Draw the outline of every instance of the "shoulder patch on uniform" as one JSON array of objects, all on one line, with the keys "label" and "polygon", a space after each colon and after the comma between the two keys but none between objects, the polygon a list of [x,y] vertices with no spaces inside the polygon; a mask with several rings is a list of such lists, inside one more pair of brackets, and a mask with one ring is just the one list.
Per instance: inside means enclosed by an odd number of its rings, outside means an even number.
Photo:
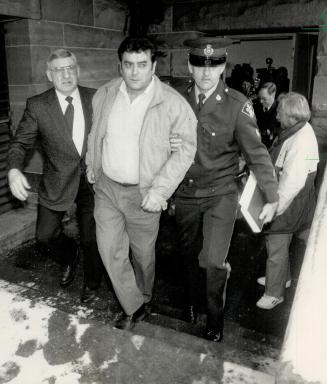
[{"label": "shoulder patch on uniform", "polygon": [[255,115],[253,107],[251,102],[249,101],[248,101],[243,105],[242,112],[243,113],[249,117],[252,118],[254,118]]}]

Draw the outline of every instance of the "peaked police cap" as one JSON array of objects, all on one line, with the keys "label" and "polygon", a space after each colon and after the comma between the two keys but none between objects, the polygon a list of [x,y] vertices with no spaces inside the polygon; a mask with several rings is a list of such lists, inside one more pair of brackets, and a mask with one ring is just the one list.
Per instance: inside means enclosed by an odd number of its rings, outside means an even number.
[{"label": "peaked police cap", "polygon": [[198,37],[200,38],[186,40],[183,44],[190,48],[189,55],[189,61],[191,65],[200,67],[207,66],[217,66],[226,62],[227,52],[227,47],[233,44],[233,40],[221,37]]}]

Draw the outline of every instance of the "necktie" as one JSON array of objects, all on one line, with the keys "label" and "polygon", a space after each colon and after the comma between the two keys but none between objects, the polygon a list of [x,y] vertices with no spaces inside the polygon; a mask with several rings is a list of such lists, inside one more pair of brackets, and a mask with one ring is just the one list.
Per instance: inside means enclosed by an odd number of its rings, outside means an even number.
[{"label": "necktie", "polygon": [[201,92],[198,96],[199,101],[198,104],[198,110],[200,111],[202,108],[204,104],[205,95],[202,93]]},{"label": "necktie", "polygon": [[73,98],[71,96],[67,96],[65,100],[68,102],[68,105],[65,111],[65,114],[64,114],[67,125],[72,135],[73,131],[73,127],[74,113],[74,107],[72,103]]}]

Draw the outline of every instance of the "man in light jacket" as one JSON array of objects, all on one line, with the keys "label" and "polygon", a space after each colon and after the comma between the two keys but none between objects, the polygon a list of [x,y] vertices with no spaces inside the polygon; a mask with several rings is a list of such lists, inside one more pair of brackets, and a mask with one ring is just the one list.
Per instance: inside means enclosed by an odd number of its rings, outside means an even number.
[{"label": "man in light jacket", "polygon": [[[136,321],[140,321],[149,313],[155,270],[155,244],[158,232],[160,213],[167,208],[167,201],[184,177],[194,158],[196,150],[196,118],[191,108],[181,95],[155,77],[156,59],[156,47],[146,38],[136,38],[128,37],[121,44],[118,50],[121,78],[115,79],[100,88],[93,99],[93,126],[88,140],[87,169],[89,181],[95,183],[95,216],[98,247],[103,261],[124,312],[123,316],[117,321],[116,327],[123,329],[132,329]],[[169,136],[176,134],[182,137],[183,145],[175,152],[171,152]],[[129,258],[129,246],[132,252],[132,263]]]}]

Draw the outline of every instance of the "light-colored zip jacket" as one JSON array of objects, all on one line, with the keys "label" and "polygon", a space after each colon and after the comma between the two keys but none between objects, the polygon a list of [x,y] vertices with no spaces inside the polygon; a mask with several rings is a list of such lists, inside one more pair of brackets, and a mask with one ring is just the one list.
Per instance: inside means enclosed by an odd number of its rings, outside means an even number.
[{"label": "light-colored zip jacket", "polygon": [[[179,93],[169,86],[161,82],[158,77],[154,75],[154,94],[145,115],[140,135],[140,158],[139,171],[140,179],[139,183],[141,193],[143,197],[149,192],[162,202],[166,201],[173,193],[184,177],[194,158],[196,151],[196,134],[197,120],[192,109],[184,98]],[[93,122],[91,131],[88,138],[88,148],[86,156],[86,167],[93,173],[96,183],[102,167],[102,158],[103,140],[107,131],[108,119],[121,84],[122,77],[111,81],[99,88],[93,99]],[[177,152],[171,152],[169,138],[170,134],[178,134],[183,141]]]}]

